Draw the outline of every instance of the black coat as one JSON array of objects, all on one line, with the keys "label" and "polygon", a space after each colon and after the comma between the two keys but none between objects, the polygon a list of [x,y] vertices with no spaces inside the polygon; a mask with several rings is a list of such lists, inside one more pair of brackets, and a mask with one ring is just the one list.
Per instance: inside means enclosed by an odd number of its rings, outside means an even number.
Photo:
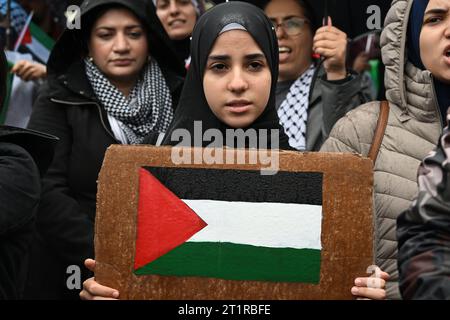
[{"label": "black coat", "polygon": [[[90,274],[83,268],[83,260],[94,257],[93,245],[97,180],[106,149],[112,144],[121,144],[114,137],[109,124],[106,111],[96,98],[85,74],[82,62],[73,64],[66,74],[59,76],[56,80],[36,101],[28,128],[50,133],[60,138],[56,151],[54,160],[43,180],[43,195],[38,215],[37,226],[39,231],[37,241],[39,248],[34,247],[34,255],[27,293],[27,298],[53,298],[57,299],[72,296],[70,292],[65,292],[66,270],[70,265],[78,265],[83,272],[83,280]],[[182,78],[168,72],[166,81],[172,94],[174,106],[176,105],[182,85]],[[43,256],[53,262],[46,266]],[[73,297],[77,297],[78,293],[73,292]]]},{"label": "black coat", "polygon": [[[96,183],[106,149],[112,144],[121,143],[115,139],[110,127],[106,111],[96,97],[85,73],[82,30],[71,30],[67,29],[56,44],[51,54],[48,65],[49,74],[48,83],[35,103],[29,124],[30,128],[50,133],[60,138],[55,154],[55,158],[43,180],[43,194],[37,217],[37,234],[32,250],[31,264],[25,297],[35,299],[50,299],[77,298],[82,281],[90,275],[84,264],[85,258],[94,258],[94,248],[93,244],[97,186]],[[170,47],[170,42],[154,12],[145,6],[146,1],[110,0],[85,1],[82,6],[82,24],[84,14],[88,14],[99,5],[118,3],[127,7],[141,19],[148,31],[150,55],[157,61],[172,95],[173,106],[177,105],[185,70]],[[67,273],[70,266],[75,266],[73,273]],[[81,280],[78,275],[81,270]],[[71,288],[68,289],[67,280]]]},{"label": "black coat", "polygon": [[52,157],[55,138],[13,127],[0,126],[0,299],[17,299],[22,297],[23,290],[26,279],[26,273],[28,262],[28,256],[33,237],[34,224],[36,211],[39,203],[41,189],[40,178],[40,171],[44,172]]},{"label": "black coat", "polygon": [[40,179],[39,172],[32,158],[26,150],[19,146],[14,144],[4,142],[0,142],[0,230],[0,299],[19,299],[25,277],[24,273],[26,269],[28,251],[32,240],[34,218],[40,195]]}]

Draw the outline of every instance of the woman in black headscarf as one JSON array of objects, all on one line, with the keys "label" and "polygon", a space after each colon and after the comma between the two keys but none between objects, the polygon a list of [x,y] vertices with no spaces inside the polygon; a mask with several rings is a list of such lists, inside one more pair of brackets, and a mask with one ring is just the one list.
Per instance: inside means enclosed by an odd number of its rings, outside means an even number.
[{"label": "woman in black headscarf", "polygon": [[[259,140],[257,146],[246,145],[246,147],[256,147],[263,145],[276,148],[289,149],[286,136],[281,128],[275,107],[275,89],[278,76],[278,48],[276,36],[271,22],[260,9],[250,4],[241,2],[233,2],[219,5],[204,14],[198,21],[194,30],[191,47],[191,63],[174,120],[165,137],[163,144],[175,145],[180,142],[176,137],[176,129],[185,129],[192,135],[197,131],[193,129],[201,120],[202,134],[209,129],[218,129],[225,138],[227,129],[265,129],[268,134],[266,144]],[[245,46],[252,40],[263,55],[254,59],[242,58],[247,60],[241,69],[237,71],[245,89],[233,87],[235,65],[242,61],[234,61],[232,56],[225,59],[214,58],[212,62],[209,57],[222,36],[227,36],[227,33],[240,31],[242,37],[236,37],[234,43],[231,35],[228,48],[217,48],[219,52],[227,52],[227,49],[234,49]],[[271,130],[278,130],[280,136],[277,146],[271,146]],[[258,73],[262,70],[267,70],[270,74],[270,79],[266,81]],[[258,98],[267,97],[260,110],[254,110],[258,104]],[[235,121],[231,118],[244,118],[249,116],[252,121]],[[209,72],[216,72],[218,67],[221,71],[220,75],[209,77]],[[212,82],[225,81],[223,86],[211,86]],[[222,102],[216,107],[214,100],[218,95]],[[223,143],[233,148],[234,141],[227,141]],[[202,146],[211,146],[207,141],[203,141]],[[257,75],[259,82],[254,81],[253,75]],[[257,112],[257,117],[251,117],[252,112]],[[182,145],[186,145],[185,141],[181,141]],[[251,53],[257,53],[253,48]]]},{"label": "woman in black headscarf", "polygon": [[[33,228],[41,192],[40,175],[44,173],[52,159],[56,138],[42,133],[15,127],[0,125],[0,267],[0,300],[7,299],[21,299],[26,278],[27,265],[29,254],[29,248],[33,240]],[[7,93],[7,64],[5,54],[0,51],[0,115]]]},{"label": "woman in black headscarf", "polygon": [[[164,144],[175,145],[179,142],[171,140],[172,134],[179,130],[194,135],[194,121],[201,121],[202,134],[209,129],[217,129],[224,137],[226,129],[267,129],[267,136],[259,137],[257,146],[267,143],[267,148],[289,149],[288,140],[280,126],[275,107],[275,88],[278,72],[278,49],[276,37],[271,23],[261,10],[251,4],[240,2],[229,2],[214,7],[200,18],[194,30],[191,49],[192,61],[174,118],[174,122],[165,138]],[[80,295],[82,299],[113,299],[119,297],[119,291],[101,285],[91,278],[84,282],[82,291]],[[232,43],[232,48],[216,46],[225,38],[234,32],[233,37],[229,37],[227,41],[232,41],[237,30],[241,41]],[[88,259],[85,264],[94,272],[95,261]],[[224,90],[211,90],[215,85],[219,87],[226,82]],[[277,131],[275,144],[270,136]],[[232,81],[225,79],[235,71]],[[204,140],[201,145],[210,146],[210,142]],[[243,54],[236,59],[236,55]]]},{"label": "woman in black headscarf", "polygon": [[[48,63],[48,84],[34,105],[29,128],[53,134],[60,138],[53,162],[43,181],[43,193],[38,216],[38,237],[34,244],[31,274],[28,283],[27,298],[45,299],[78,298],[76,277],[82,272],[84,278],[87,272],[83,266],[83,261],[94,254],[93,245],[97,179],[106,149],[112,144],[137,144],[149,141],[148,137],[166,130],[172,121],[174,109],[177,103],[185,71],[184,65],[178,61],[167,36],[155,12],[146,0],[85,0],[81,7],[81,29],[66,29],[54,47]],[[72,286],[66,284],[75,279]],[[67,273],[68,266],[74,271]]]}]

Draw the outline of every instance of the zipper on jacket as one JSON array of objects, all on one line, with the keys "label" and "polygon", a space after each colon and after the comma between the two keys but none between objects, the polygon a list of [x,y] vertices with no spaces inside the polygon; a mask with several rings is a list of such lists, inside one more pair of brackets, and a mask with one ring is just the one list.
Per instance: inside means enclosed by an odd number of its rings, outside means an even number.
[{"label": "zipper on jacket", "polygon": [[433,76],[431,75],[430,74],[432,90],[433,94],[433,100],[435,103],[436,108],[437,106],[437,112],[440,123],[441,124],[440,129],[440,134],[442,134],[445,124],[442,118],[439,102],[437,98],[437,94],[435,89]]},{"label": "zipper on jacket", "polygon": [[319,61],[316,66],[316,70],[313,75],[311,82],[311,84],[309,90],[308,106],[308,110],[311,100],[312,94],[314,90],[315,85],[319,74],[321,70],[322,64],[323,66],[323,61]]},{"label": "zipper on jacket", "polygon": [[75,106],[85,105],[88,104],[95,105],[97,108],[100,117],[101,123],[104,129],[116,142],[121,143],[121,142],[117,140],[113,133],[109,130],[105,124],[102,112],[101,113],[101,108],[99,104],[95,102],[81,102],[77,103],[77,102],[64,101],[52,98],[50,98],[51,101],[57,103],[70,105]]}]

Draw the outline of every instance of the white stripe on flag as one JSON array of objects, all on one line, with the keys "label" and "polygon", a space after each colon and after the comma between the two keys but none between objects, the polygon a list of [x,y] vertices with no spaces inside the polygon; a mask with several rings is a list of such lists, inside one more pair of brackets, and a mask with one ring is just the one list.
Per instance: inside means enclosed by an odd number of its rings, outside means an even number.
[{"label": "white stripe on flag", "polygon": [[318,205],[283,203],[232,202],[211,200],[182,200],[209,225],[188,240],[190,242],[225,242],[263,247],[309,249],[321,249],[321,236],[322,206]]},{"label": "white stripe on flag", "polygon": [[47,48],[34,37],[32,37],[32,41],[31,43],[26,45],[32,53],[36,55],[39,59],[45,63],[47,63],[48,60],[50,55],[50,50]]}]

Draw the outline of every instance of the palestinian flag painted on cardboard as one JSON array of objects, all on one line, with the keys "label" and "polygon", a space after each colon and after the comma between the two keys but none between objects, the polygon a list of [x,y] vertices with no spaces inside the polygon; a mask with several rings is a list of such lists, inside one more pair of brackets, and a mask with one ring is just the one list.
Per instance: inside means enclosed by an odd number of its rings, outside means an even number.
[{"label": "palestinian flag painted on cardboard", "polygon": [[279,172],[272,176],[262,176],[259,171],[176,168],[145,167],[140,169],[136,248],[134,265],[135,275],[193,276],[236,280],[319,283],[321,262],[322,185],[323,181],[322,173]]}]

